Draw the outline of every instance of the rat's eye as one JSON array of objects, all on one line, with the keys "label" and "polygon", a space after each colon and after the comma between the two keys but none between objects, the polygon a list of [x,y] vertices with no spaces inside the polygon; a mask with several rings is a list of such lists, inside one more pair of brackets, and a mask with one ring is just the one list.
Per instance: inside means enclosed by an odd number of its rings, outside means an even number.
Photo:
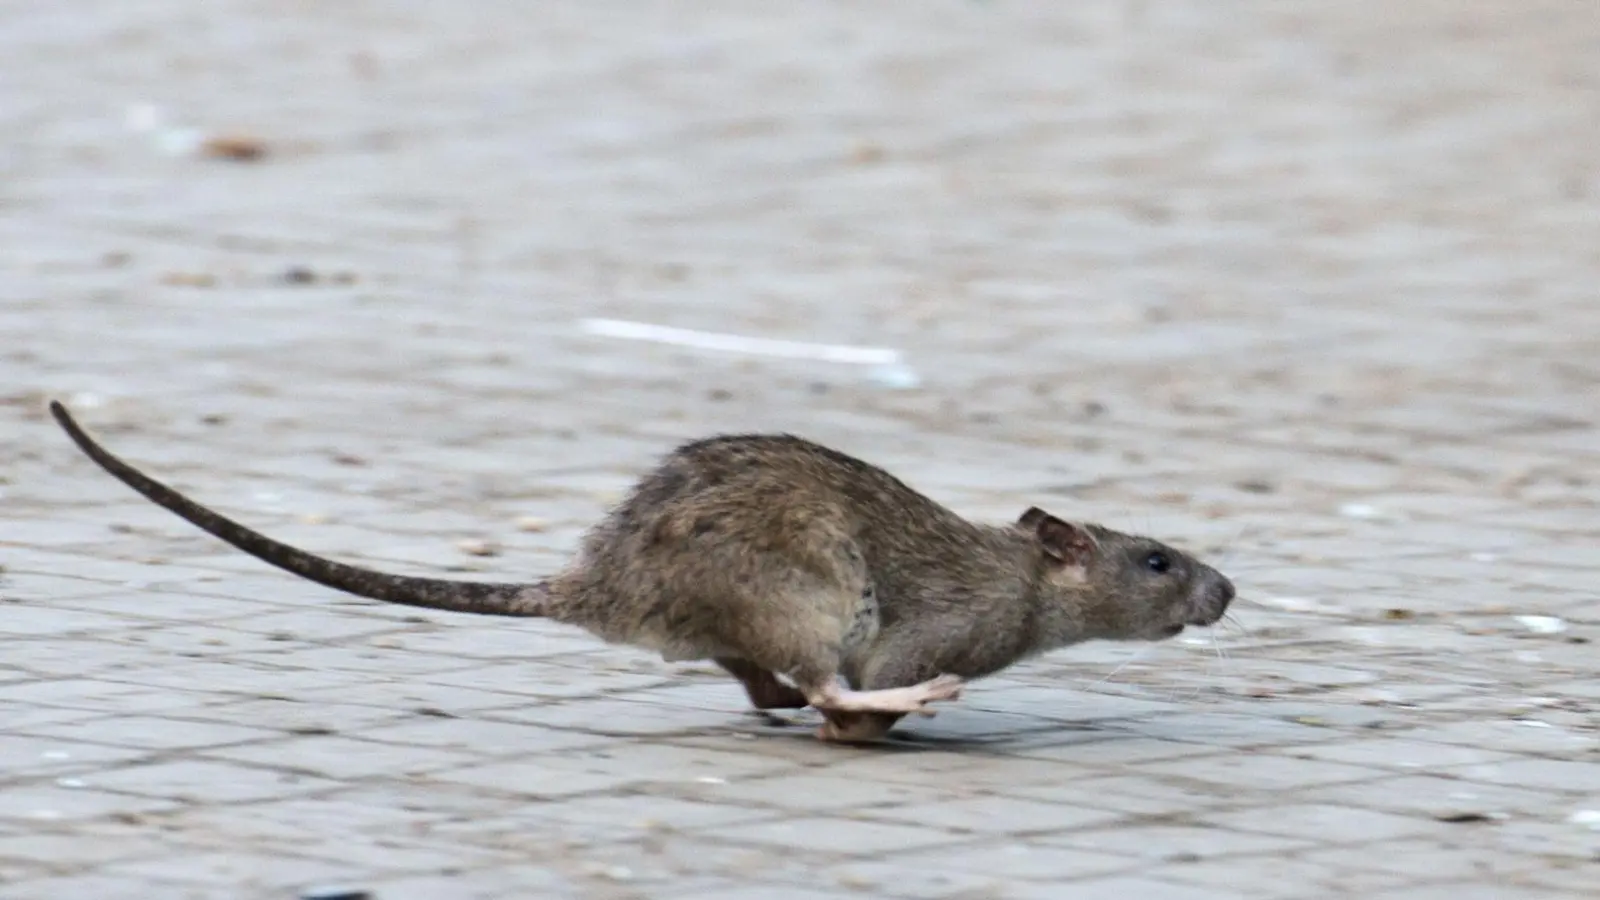
[{"label": "rat's eye", "polygon": [[1156,551],[1149,554],[1144,561],[1145,566],[1151,571],[1158,574],[1166,573],[1171,568],[1171,562],[1166,553],[1160,551]]}]

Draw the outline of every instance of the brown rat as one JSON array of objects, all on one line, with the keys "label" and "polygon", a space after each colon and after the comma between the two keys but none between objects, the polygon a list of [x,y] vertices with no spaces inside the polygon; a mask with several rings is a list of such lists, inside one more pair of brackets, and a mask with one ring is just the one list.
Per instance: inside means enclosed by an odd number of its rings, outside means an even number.
[{"label": "brown rat", "polygon": [[787,434],[723,436],[688,443],[673,451],[585,536],[574,559],[552,578],[530,583],[484,583],[389,575],[316,557],[242,526],[156,482],[102,448],[79,427],[62,404],[51,402],[50,412],[76,444],[95,462],[150,500],[258,559],[325,586],[372,599],[424,608],[492,615],[543,617],[581,627],[607,641],[654,649],[667,660],[712,659],[741,682],[758,709],[817,707],[827,719],[821,737],[848,741],[879,739],[904,714],[926,711],[928,702],[957,699],[964,680],[989,675],[1033,655],[1086,640],[1162,640],[1221,618],[1235,594],[1232,582],[1206,564],[1154,540],[1060,519],[1034,507],[1007,525],[971,523],[872,464]]}]

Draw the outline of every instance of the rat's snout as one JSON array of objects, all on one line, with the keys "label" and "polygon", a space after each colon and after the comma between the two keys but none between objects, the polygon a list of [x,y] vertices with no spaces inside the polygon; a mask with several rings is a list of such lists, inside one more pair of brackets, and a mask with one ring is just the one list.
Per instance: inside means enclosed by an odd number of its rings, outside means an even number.
[{"label": "rat's snout", "polygon": [[1191,619],[1185,624],[1202,625],[1211,625],[1223,617],[1236,594],[1235,587],[1229,579],[1219,573],[1210,572],[1197,587],[1191,602]]},{"label": "rat's snout", "polygon": [[1211,590],[1211,597],[1216,606],[1219,615],[1224,614],[1236,595],[1235,587],[1231,581],[1224,576],[1219,575]]}]

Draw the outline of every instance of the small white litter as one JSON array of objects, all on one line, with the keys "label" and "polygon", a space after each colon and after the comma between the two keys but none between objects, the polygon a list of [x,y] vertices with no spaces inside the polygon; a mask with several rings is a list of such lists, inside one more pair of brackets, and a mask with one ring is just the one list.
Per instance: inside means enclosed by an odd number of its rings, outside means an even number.
[{"label": "small white litter", "polygon": [[920,383],[920,376],[904,362],[901,352],[891,348],[819,343],[745,336],[727,333],[702,331],[623,320],[589,317],[580,322],[580,327],[589,334],[620,339],[672,345],[716,352],[788,359],[800,359],[872,367],[871,378],[885,386],[895,388],[911,388]]},{"label": "small white litter", "polygon": [[1592,830],[1600,831],[1600,810],[1580,810],[1570,815],[1568,821],[1574,824],[1584,826]]},{"label": "small white litter", "polygon": [[1522,615],[1514,617],[1516,621],[1529,631],[1536,634],[1559,634],[1567,631],[1567,625],[1561,618],[1549,616]]}]

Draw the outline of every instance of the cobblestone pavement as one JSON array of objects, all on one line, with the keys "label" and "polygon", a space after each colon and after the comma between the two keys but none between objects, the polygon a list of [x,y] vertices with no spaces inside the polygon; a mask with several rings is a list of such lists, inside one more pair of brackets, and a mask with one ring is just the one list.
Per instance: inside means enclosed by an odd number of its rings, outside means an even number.
[{"label": "cobblestone pavement", "polygon": [[[743,898],[1544,898],[1594,896],[1600,854],[1600,550],[1600,16],[1576,2],[1090,2],[451,4],[87,0],[6,6],[0,109],[0,898],[270,898],[323,882],[365,886],[383,900],[556,897]],[[727,429],[794,429],[881,463],[966,514],[1008,518],[1030,503],[1183,542],[1216,560],[1242,587],[1234,625],[1155,647],[1086,645],[1016,668],[877,750],[823,746],[801,725],[749,715],[737,686],[701,665],[669,664],[541,622],[483,620],[361,603],[275,573],[150,506],[82,460],[41,413],[43,397],[60,394],[117,450],[245,521],[319,551],[400,571],[521,579],[550,570],[623,487],[676,440]],[[585,315],[903,349],[924,380],[897,391],[848,366],[721,357],[584,335]],[[185,124],[265,139],[261,161],[208,160],[180,152]]]}]

